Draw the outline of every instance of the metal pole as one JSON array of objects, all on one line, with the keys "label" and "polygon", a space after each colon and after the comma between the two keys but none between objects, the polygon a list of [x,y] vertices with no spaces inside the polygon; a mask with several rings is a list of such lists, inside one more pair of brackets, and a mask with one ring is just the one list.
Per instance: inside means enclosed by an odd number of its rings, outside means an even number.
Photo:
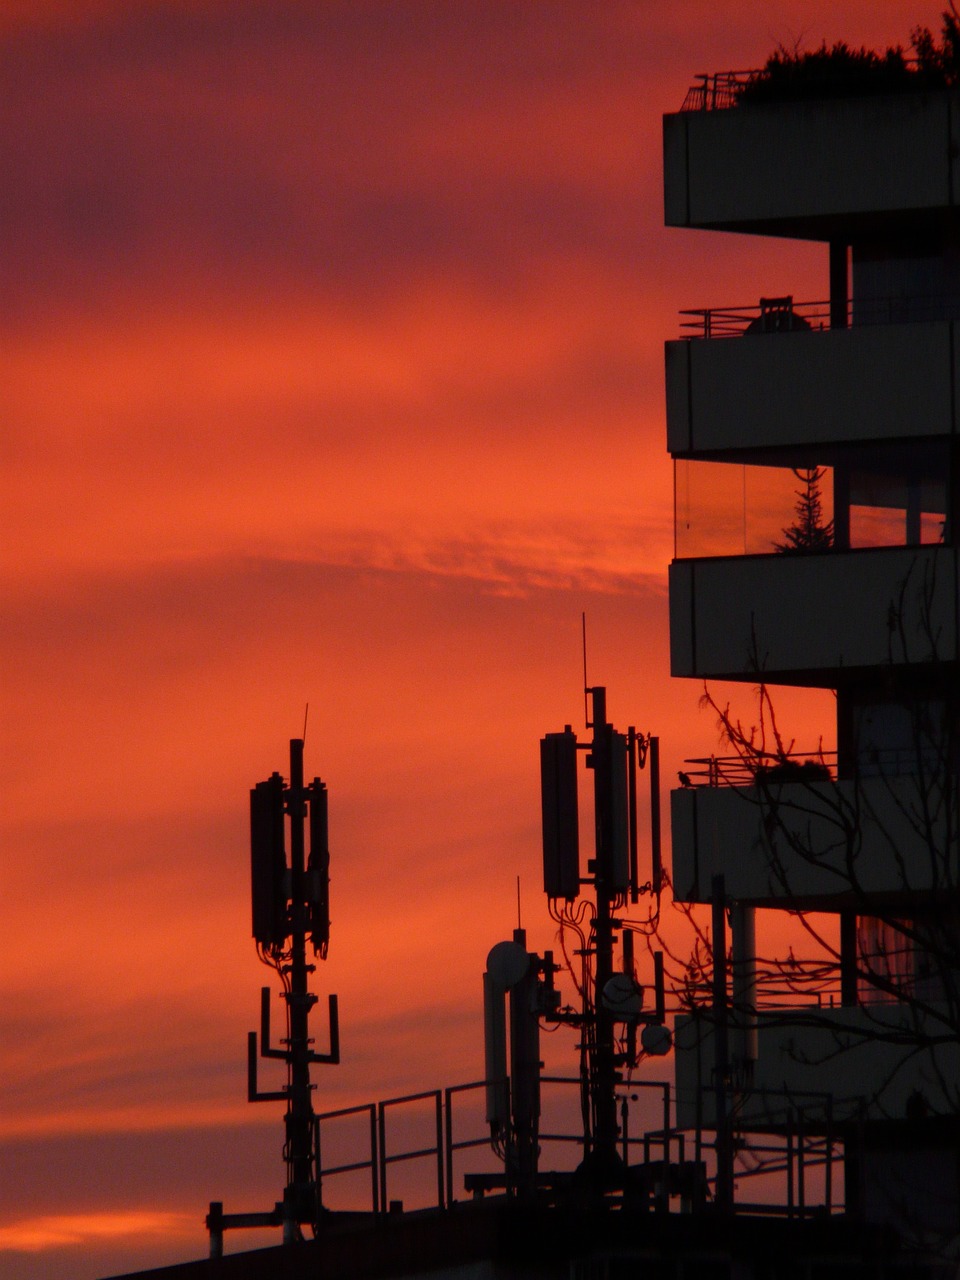
[{"label": "metal pole", "polygon": [[635,727],[631,725],[628,730],[628,796],[629,872],[630,903],[636,904],[639,900],[638,839],[637,816],[637,773],[638,740]]},{"label": "metal pole", "polygon": [[754,907],[736,903],[731,907],[733,964],[732,981],[733,1008],[736,1044],[734,1056],[743,1073],[743,1079],[749,1082],[758,1054],[757,980],[755,913]]},{"label": "metal pole", "polygon": [[788,1218],[793,1218],[794,1214],[794,1163],[793,1140],[793,1120],[791,1111],[787,1126],[786,1137],[787,1192],[788,1206]]},{"label": "metal pole", "polygon": [[660,782],[660,766],[659,737],[651,736],[649,740],[648,754],[649,758],[650,792],[651,853],[652,869],[651,881],[653,893],[659,896],[662,886],[661,817]]},{"label": "metal pole", "polygon": [[223,1234],[224,1230],[223,1221],[223,1202],[210,1202],[207,1223],[209,1234],[209,1258],[219,1258],[223,1256]]},{"label": "metal pole", "polygon": [[612,772],[611,726],[606,721],[605,687],[595,687],[591,690],[593,697],[593,732],[592,751],[594,775],[596,834],[595,884],[596,898],[595,936],[596,954],[594,995],[595,1035],[592,1077],[592,1096],[594,1116],[594,1151],[601,1169],[616,1167],[620,1162],[617,1149],[618,1127],[615,1091],[616,1084],[614,1019],[603,1003],[603,990],[613,974],[614,925],[612,916],[615,827]]},{"label": "metal pole", "polygon": [[663,1105],[662,1122],[663,1126],[662,1135],[662,1153],[663,1169],[661,1185],[660,1208],[665,1213],[669,1213],[670,1201],[670,1187],[669,1183],[670,1161],[670,1142],[669,1131],[670,1109],[670,1086],[665,1082],[662,1086],[662,1101]]},{"label": "metal pole", "polygon": [[445,1203],[444,1188],[444,1132],[442,1098],[441,1091],[437,1089],[435,1098],[436,1147],[437,1153],[437,1196],[438,1208],[444,1208]]},{"label": "metal pole", "polygon": [[379,1188],[380,1211],[384,1213],[388,1211],[387,1190],[387,1166],[386,1137],[385,1104],[381,1101],[377,1106],[378,1136]]},{"label": "metal pole", "polygon": [[446,1132],[445,1162],[446,1176],[446,1201],[447,1207],[451,1207],[455,1202],[454,1189],[454,1142],[453,1126],[454,1122],[453,1107],[453,1087],[448,1087],[445,1091],[445,1110]]},{"label": "metal pole", "polygon": [[727,1112],[727,1093],[729,1073],[729,1059],[727,1027],[727,999],[726,910],[724,876],[714,876],[712,882],[713,1010],[715,1051],[714,1078],[716,1150],[717,1169],[716,1178],[716,1203],[720,1212],[731,1212],[733,1203],[732,1150]]},{"label": "metal pole", "polygon": [[306,953],[307,912],[305,886],[305,843],[304,839],[305,795],[303,784],[303,740],[294,738],[290,743],[290,782],[287,805],[290,821],[291,871],[291,945],[290,986],[287,996],[290,1029],[289,1056],[289,1097],[286,1118],[288,1184],[285,1193],[285,1218],[295,1223],[316,1222],[318,1207],[317,1188],[313,1175],[313,1149],[314,1117],[309,1067],[310,1045],[308,1022],[310,1009],[316,998],[308,991]]}]

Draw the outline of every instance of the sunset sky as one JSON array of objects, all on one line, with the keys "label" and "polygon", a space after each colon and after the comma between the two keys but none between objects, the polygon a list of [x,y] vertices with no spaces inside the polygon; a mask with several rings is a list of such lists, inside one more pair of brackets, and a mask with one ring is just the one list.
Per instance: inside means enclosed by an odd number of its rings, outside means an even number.
[{"label": "sunset sky", "polygon": [[749,304],[762,295],[827,296],[827,248],[663,229],[660,130],[698,72],[759,65],[775,45],[906,43],[916,22],[938,27],[940,6],[921,0],[183,0],[0,0],[0,393],[2,397],[2,830],[0,1010],[0,1277],[77,1279],[204,1255],[207,1201],[224,1199],[227,1211],[271,1207],[282,1191],[282,1108],[246,1104],[245,1034],[257,1024],[262,968],[249,935],[247,789],[285,763],[309,702],[305,766],[330,786],[333,939],[315,989],[340,994],[343,1066],[318,1073],[318,1107],[335,1107],[481,1076],[480,978],[488,949],[516,926],[516,875],[531,947],[554,945],[540,884],[538,737],[569,722],[583,733],[581,614],[587,612],[589,680],[607,686],[612,721],[661,735],[666,789],[683,759],[716,749],[716,729],[694,683],[667,679],[666,567],[673,553],[673,474],[665,449],[662,352],[683,307]]}]

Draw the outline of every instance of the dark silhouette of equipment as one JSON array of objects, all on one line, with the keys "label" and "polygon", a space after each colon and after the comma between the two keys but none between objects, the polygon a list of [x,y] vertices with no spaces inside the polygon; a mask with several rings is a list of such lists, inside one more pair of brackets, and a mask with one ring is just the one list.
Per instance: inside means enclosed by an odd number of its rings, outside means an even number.
[{"label": "dark silhouette of equipment", "polygon": [[[560,997],[553,984],[554,965],[552,951],[542,956],[527,951],[525,930],[517,928],[512,941],[498,942],[488,954],[484,983],[486,1114],[493,1145],[505,1162],[507,1190],[528,1198],[536,1189],[540,1103],[540,1017],[556,1017]],[[509,1004],[509,1025],[505,1010],[505,995]],[[509,1074],[507,1054],[509,1040]]]},{"label": "dark silhouette of equipment", "polygon": [[792,295],[772,298],[760,298],[759,315],[750,321],[743,333],[747,334],[794,332],[810,330],[811,326],[809,321],[794,310]]},{"label": "dark silhouette of equipment", "polygon": [[[539,1185],[537,1128],[539,1121],[539,1022],[568,1024],[579,1030],[584,1157],[577,1175],[582,1186],[600,1193],[624,1186],[624,1165],[618,1148],[621,1138],[617,1089],[623,1082],[623,1069],[636,1066],[641,1054],[661,1055],[670,1048],[670,1035],[665,1026],[662,953],[655,953],[653,1009],[643,1010],[643,989],[636,980],[632,931],[622,912],[646,893],[659,898],[661,884],[658,738],[638,734],[632,726],[624,735],[606,721],[606,689],[587,686],[589,742],[580,744],[569,724],[560,732],[546,734],[540,743],[544,890],[551,903],[552,918],[577,930],[573,905],[587,886],[595,891],[589,936],[582,952],[590,979],[582,987],[580,1008],[561,1007],[552,952],[540,956],[527,951],[523,930],[491,949],[484,978],[486,1045],[487,1116],[494,1148],[505,1161],[504,1185],[519,1195],[532,1195]],[[595,851],[586,863],[587,878],[581,876],[578,758],[582,752],[594,776]],[[650,764],[650,879],[641,885],[639,873],[637,770]],[[510,999],[510,1059],[508,1075],[505,997]]]},{"label": "dark silhouette of equipment", "polygon": [[[290,773],[288,785],[277,772],[250,792],[251,846],[252,931],[261,959],[277,971],[286,1008],[286,1033],[275,1048],[270,1042],[270,987],[262,987],[259,1047],[257,1031],[248,1035],[248,1101],[282,1101],[286,1103],[284,1155],[288,1169],[283,1198],[270,1212],[224,1215],[222,1203],[212,1201],[207,1219],[212,1257],[221,1255],[225,1229],[282,1225],[285,1242],[296,1240],[306,1225],[316,1234],[323,1212],[320,1190],[318,1137],[309,1070],[312,1064],[339,1063],[339,1031],[337,997],[328,996],[329,1053],[316,1053],[309,1029],[309,1015],[318,998],[308,989],[308,977],[316,967],[307,961],[307,938],[315,955],[325,959],[329,942],[329,864],[327,789],[318,777],[305,786],[303,776],[303,739],[290,741]],[[257,1056],[286,1063],[287,1084],[278,1090],[260,1091],[257,1079]],[[305,826],[309,831],[309,853],[306,847]]]}]

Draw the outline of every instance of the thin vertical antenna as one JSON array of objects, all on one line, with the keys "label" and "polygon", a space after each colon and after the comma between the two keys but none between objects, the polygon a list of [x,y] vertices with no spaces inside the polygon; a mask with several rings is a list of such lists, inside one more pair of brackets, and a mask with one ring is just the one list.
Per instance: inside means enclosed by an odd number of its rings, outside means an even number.
[{"label": "thin vertical antenna", "polygon": [[306,740],[307,722],[309,710],[309,702],[307,702],[305,706],[304,726],[303,727],[302,740],[304,744]]},{"label": "thin vertical antenna", "polygon": [[522,930],[521,909],[520,875],[517,875],[517,892],[518,930]]},{"label": "thin vertical antenna", "polygon": [[584,703],[585,727],[590,728],[588,701],[587,657],[586,628],[586,615],[584,610],[582,613],[582,637],[583,671]]}]

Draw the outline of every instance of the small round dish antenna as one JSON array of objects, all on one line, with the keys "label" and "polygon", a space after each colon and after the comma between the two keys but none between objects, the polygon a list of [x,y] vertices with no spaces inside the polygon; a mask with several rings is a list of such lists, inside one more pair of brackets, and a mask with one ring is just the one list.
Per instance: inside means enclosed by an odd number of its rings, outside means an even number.
[{"label": "small round dish antenna", "polygon": [[495,983],[503,990],[510,989],[525,976],[529,967],[529,957],[525,948],[518,943],[511,941],[504,941],[494,945],[488,955],[486,965],[487,971]]},{"label": "small round dish antenna", "polygon": [[643,1002],[643,990],[629,974],[618,973],[611,976],[605,984],[602,993],[602,1002],[604,1007],[617,1018],[626,1021],[634,1021],[641,1011]]},{"label": "small round dish antenna", "polygon": [[669,1052],[672,1046],[672,1037],[668,1028],[660,1024],[650,1024],[643,1028],[641,1035],[641,1044],[644,1051],[651,1056],[663,1056]]}]

